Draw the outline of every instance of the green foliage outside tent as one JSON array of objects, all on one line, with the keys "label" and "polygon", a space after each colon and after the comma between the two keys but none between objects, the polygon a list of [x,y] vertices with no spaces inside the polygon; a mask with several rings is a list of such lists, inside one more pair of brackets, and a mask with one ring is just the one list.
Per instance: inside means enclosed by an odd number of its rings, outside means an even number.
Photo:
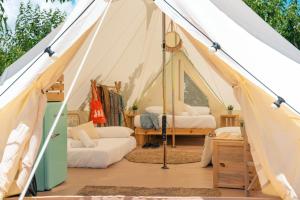
[{"label": "green foliage outside tent", "polygon": [[14,30],[12,30],[8,27],[6,25],[2,26],[0,34],[0,75],[4,70],[4,69],[10,65],[29,50],[35,45],[56,27],[64,21],[66,14],[58,9],[52,10],[43,10],[38,6],[29,2],[27,3],[21,3]]},{"label": "green foliage outside tent", "polygon": [[264,20],[291,43],[299,49],[300,49],[300,0],[244,0],[245,3],[250,7]]},{"label": "green foliage outside tent", "polygon": [[[3,5],[4,0],[0,0],[0,76],[6,67],[7,67],[15,61],[44,37],[54,28],[64,21],[66,14],[58,10],[45,11],[36,6],[34,6],[29,3],[25,4],[21,4],[20,14],[18,16],[15,30],[13,31],[8,28],[6,23],[7,19]],[[299,0],[244,0],[245,3],[254,10],[257,14],[274,28],[278,32],[300,50],[300,4]],[[56,1],[63,3],[70,0],[43,0],[50,3]]]}]

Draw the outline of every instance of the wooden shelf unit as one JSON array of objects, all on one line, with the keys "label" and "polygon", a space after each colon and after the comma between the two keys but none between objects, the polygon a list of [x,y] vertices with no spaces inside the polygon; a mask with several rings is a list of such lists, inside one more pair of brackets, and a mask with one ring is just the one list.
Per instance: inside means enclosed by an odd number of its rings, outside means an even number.
[{"label": "wooden shelf unit", "polygon": [[240,126],[239,121],[239,115],[227,114],[223,114],[225,115],[221,115],[220,118],[220,126],[223,127],[236,126]]},{"label": "wooden shelf unit", "polygon": [[245,178],[244,155],[244,139],[218,139],[214,138],[213,141],[213,155],[212,159],[213,163],[213,183],[214,187],[235,188],[240,189],[244,189],[245,183]]}]

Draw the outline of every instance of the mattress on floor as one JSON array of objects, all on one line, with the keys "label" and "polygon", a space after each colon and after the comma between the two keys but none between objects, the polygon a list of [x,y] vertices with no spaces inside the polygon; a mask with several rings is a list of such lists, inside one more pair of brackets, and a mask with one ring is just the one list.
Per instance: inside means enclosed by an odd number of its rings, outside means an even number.
[{"label": "mattress on floor", "polygon": [[[178,128],[216,128],[216,121],[214,116],[210,115],[199,115],[195,116],[175,116],[175,127]],[[136,115],[134,119],[134,123],[135,127],[141,128],[140,115]],[[172,115],[167,115],[167,127],[172,127]],[[161,127],[162,116],[159,116],[159,120],[160,126]]]},{"label": "mattress on floor", "polygon": [[[133,150],[136,146],[136,141],[134,137],[131,136],[127,138],[103,138],[95,140],[97,142],[97,146],[93,148],[72,148],[69,144],[68,147],[68,167],[96,168],[106,168],[110,165],[121,160],[124,156]],[[73,139],[68,138],[68,143]]]}]

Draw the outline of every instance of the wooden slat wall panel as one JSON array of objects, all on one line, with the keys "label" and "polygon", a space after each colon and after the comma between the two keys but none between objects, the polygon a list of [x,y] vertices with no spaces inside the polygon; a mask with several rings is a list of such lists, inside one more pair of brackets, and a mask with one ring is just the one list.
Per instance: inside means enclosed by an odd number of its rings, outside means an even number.
[{"label": "wooden slat wall panel", "polygon": [[244,153],[243,155],[244,148],[244,144],[243,140],[231,140],[213,139],[213,171],[214,179],[213,177],[214,187],[237,188],[243,189],[245,181],[244,178],[245,171],[244,164]]},{"label": "wooden slat wall panel", "polygon": [[46,92],[48,102],[59,102],[64,100],[64,76],[62,75]]}]

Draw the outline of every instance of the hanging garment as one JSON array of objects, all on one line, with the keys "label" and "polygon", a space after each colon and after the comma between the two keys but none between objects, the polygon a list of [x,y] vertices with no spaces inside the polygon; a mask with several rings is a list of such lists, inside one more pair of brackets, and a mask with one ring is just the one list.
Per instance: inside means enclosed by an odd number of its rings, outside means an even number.
[{"label": "hanging garment", "polygon": [[[124,121],[122,120],[126,120],[124,118],[125,105],[124,100],[122,95],[119,95],[119,100],[120,98],[119,103],[119,122],[120,126],[122,126]],[[125,125],[127,125],[126,123],[125,121]]]},{"label": "hanging garment", "polygon": [[99,94],[97,91],[96,82],[94,81],[92,81],[91,88],[92,92],[92,96],[90,104],[90,120],[93,121],[94,124],[105,124],[107,120],[106,119],[100,99]]},{"label": "hanging garment", "polygon": [[119,94],[113,91],[111,91],[110,95],[111,99],[112,111],[111,116],[113,123],[114,126],[122,126],[123,122],[123,118],[124,104],[123,97]]},{"label": "hanging garment", "polygon": [[106,122],[105,126],[122,126],[123,122],[123,112],[125,107],[124,105],[124,101],[122,95],[119,94],[112,90],[109,90],[107,86],[102,85],[98,87],[98,94],[100,97],[103,107],[104,114],[106,117]]},{"label": "hanging garment", "polygon": [[105,126],[109,126],[111,125],[110,116],[111,109],[110,104],[110,92],[107,86],[102,85],[98,87],[99,94],[103,107],[104,114],[107,120]]}]

